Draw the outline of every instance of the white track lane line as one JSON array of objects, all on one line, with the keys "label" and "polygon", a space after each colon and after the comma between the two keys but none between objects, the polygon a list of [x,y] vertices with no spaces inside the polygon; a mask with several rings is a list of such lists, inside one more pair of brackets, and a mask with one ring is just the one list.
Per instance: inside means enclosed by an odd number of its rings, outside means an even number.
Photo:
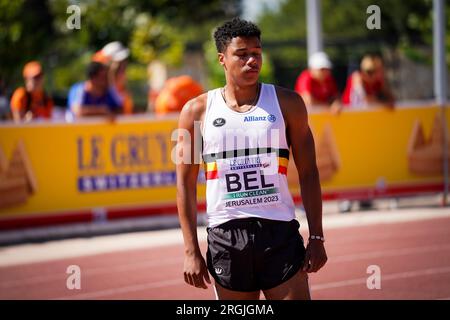
[{"label": "white track lane line", "polygon": [[[29,244],[0,248],[0,267],[77,257],[113,252],[160,247],[182,244],[183,240],[180,228],[172,230],[165,230],[95,237],[87,239],[72,239],[55,241],[39,244]],[[324,216],[323,222],[325,230],[361,226],[365,225],[386,224],[442,218],[450,218],[450,209],[446,208],[408,209],[354,213],[343,215]],[[206,231],[204,227],[199,227],[197,233],[200,241],[206,241]],[[307,225],[304,217],[299,217],[301,224],[301,231],[307,230]]]},{"label": "white track lane line", "polygon": [[108,290],[95,291],[83,294],[79,294],[75,295],[62,297],[51,300],[79,299],[85,300],[88,299],[102,298],[108,296],[120,294],[123,294],[151,289],[163,288],[171,286],[183,284],[184,280],[180,277],[179,278],[167,280],[136,285],[117,288],[107,289]]},{"label": "white track lane line", "polygon": [[[183,284],[185,282],[180,278],[156,282],[151,282],[144,284],[109,289],[105,290],[95,291],[83,294],[72,295],[56,298],[56,300],[75,299],[90,299],[101,298],[103,299],[108,296],[128,293],[133,292],[172,286]],[[446,267],[444,268],[433,268],[397,273],[390,274],[382,276],[382,282],[408,278],[414,278],[423,276],[427,276],[439,274],[450,273],[450,267]],[[316,291],[335,288],[359,285],[365,285],[368,278],[358,278],[342,281],[325,283],[323,284],[313,285],[309,288],[312,292]]]},{"label": "white track lane line", "polygon": [[[420,253],[432,252],[450,250],[450,245],[434,245],[432,246],[414,247],[398,249],[387,250],[356,254],[336,256],[336,257],[331,256],[326,264],[336,263],[351,262],[361,260],[393,256],[410,255]],[[81,269],[83,278],[85,277],[103,275],[118,272],[123,272],[134,271],[145,268],[154,267],[164,267],[177,264],[182,264],[183,258],[167,258],[169,259],[152,260],[148,260],[135,263],[129,263],[120,265],[108,266],[109,267],[103,266],[92,268]],[[58,281],[66,279],[67,275],[62,272],[59,274],[52,274],[20,279],[13,279],[4,281],[0,283],[0,288],[8,288],[38,284],[47,283],[51,281]]]},{"label": "white track lane line", "polygon": [[[92,268],[85,268],[81,267],[81,271],[82,277],[96,276],[118,272],[125,272],[134,271],[145,268],[156,267],[165,267],[178,264],[181,266],[183,262],[183,258],[177,257],[179,258],[172,258],[155,260],[155,259],[143,261],[135,263],[131,263],[109,266],[103,266]],[[63,269],[59,274],[50,274],[31,277],[27,278],[7,280],[0,282],[0,288],[9,288],[19,286],[26,286],[34,284],[38,284],[47,283],[51,281],[58,281],[66,279],[67,275]]]},{"label": "white track lane line", "polygon": [[371,259],[376,258],[397,256],[406,255],[429,252],[439,251],[450,250],[450,244],[446,245],[435,245],[429,246],[415,247],[396,249],[376,251],[371,252],[354,254],[337,256],[335,257],[331,256],[328,261],[328,263],[333,263],[350,262],[360,260]]},{"label": "white track lane line", "polygon": [[[411,271],[407,272],[395,273],[381,276],[381,282],[409,278],[413,278],[423,276],[427,276],[439,274],[450,273],[450,267],[444,267],[442,268],[432,268],[420,270]],[[358,279],[353,279],[335,282],[331,282],[327,283],[314,285],[311,287],[312,291],[315,291],[327,289],[333,289],[335,288],[366,284],[367,278],[356,278]]]}]

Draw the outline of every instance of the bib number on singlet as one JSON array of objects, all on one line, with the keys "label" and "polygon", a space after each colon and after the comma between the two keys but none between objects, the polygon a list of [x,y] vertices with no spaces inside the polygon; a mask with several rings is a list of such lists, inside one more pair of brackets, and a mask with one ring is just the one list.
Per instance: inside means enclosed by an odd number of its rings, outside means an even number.
[{"label": "bib number on singlet", "polygon": [[263,154],[223,159],[217,160],[217,164],[219,181],[223,196],[221,200],[223,208],[250,207],[260,206],[277,203],[281,201],[281,197],[279,189],[278,161],[275,153],[270,154]]}]

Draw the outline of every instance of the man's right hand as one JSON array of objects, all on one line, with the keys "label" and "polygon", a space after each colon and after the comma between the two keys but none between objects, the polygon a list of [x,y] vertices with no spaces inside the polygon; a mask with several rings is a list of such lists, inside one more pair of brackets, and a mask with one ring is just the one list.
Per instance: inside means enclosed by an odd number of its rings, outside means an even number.
[{"label": "man's right hand", "polygon": [[343,106],[339,100],[337,99],[335,99],[332,103],[330,107],[330,112],[334,115],[339,115],[341,112],[343,108]]},{"label": "man's right hand", "polygon": [[186,255],[184,262],[184,276],[185,282],[189,284],[198,288],[208,289],[206,285],[204,279],[208,284],[212,284],[211,283],[205,261],[201,254],[195,254],[191,255]]}]

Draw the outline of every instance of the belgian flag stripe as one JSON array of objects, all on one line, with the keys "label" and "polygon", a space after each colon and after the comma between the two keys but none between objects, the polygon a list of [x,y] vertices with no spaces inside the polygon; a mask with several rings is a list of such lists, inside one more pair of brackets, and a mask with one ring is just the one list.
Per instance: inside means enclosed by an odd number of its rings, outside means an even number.
[{"label": "belgian flag stripe", "polygon": [[[211,162],[209,163],[205,163],[205,171],[206,179],[209,180],[216,179],[218,178],[217,163],[215,162]],[[281,174],[286,175],[287,173],[287,169],[289,160],[285,158],[281,157],[278,157],[278,173]]]}]

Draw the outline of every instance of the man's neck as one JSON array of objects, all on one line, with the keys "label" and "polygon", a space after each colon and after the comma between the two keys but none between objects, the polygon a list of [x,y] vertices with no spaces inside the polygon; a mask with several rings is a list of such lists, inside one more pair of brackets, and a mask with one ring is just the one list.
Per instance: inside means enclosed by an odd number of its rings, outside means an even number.
[{"label": "man's neck", "polygon": [[44,90],[43,91],[43,87],[39,87],[35,88],[32,89],[28,88],[25,87],[25,89],[28,93],[33,94],[42,94]]},{"label": "man's neck", "polygon": [[242,87],[228,82],[227,83],[224,88],[224,93],[226,102],[229,106],[238,107],[248,105],[254,105],[257,101],[259,93],[259,89],[260,85],[257,81],[254,85]]},{"label": "man's neck", "polygon": [[98,97],[102,96],[105,93],[101,90],[100,90],[93,85],[92,81],[88,80],[87,80],[85,84],[85,88],[87,92],[88,92],[92,95]]}]

